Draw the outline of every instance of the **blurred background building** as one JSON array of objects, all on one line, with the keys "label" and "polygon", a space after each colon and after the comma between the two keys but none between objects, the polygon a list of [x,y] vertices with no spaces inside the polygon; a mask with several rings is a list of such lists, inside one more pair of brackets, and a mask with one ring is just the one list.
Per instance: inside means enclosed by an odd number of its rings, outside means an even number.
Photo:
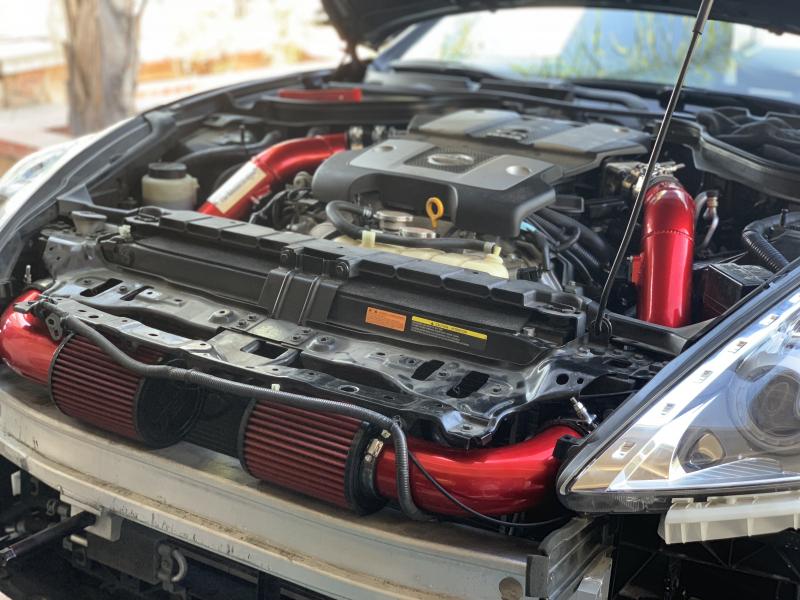
[{"label": "blurred background building", "polygon": [[[325,25],[325,16],[318,0],[3,0],[0,6],[0,174],[27,152],[67,139],[73,132],[97,128],[97,123],[85,123],[69,109],[70,100],[103,121],[100,108],[93,107],[80,89],[69,93],[70,56],[82,43],[91,45],[78,58],[84,71],[79,78],[102,70],[105,59],[105,69],[125,70],[113,62],[115,53],[133,62],[131,93],[121,90],[125,84],[112,79],[116,94],[131,95],[130,104],[123,107],[124,112],[138,111],[205,89],[301,68],[333,64],[342,58],[344,45],[331,27]],[[125,46],[124,33],[131,23],[138,24],[138,44]],[[136,21],[122,20],[113,11],[131,12]]]}]

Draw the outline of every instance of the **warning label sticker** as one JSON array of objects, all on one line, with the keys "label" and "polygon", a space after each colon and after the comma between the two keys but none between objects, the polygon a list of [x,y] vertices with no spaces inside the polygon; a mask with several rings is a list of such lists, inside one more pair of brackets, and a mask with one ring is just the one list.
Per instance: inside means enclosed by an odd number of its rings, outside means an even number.
[{"label": "warning label sticker", "polygon": [[368,307],[366,312],[365,323],[401,332],[405,331],[407,319],[406,315],[399,313],[392,312],[372,307]]},{"label": "warning label sticker", "polygon": [[410,331],[422,335],[459,345],[465,346],[476,349],[484,349],[488,338],[487,334],[414,315],[411,320]]}]

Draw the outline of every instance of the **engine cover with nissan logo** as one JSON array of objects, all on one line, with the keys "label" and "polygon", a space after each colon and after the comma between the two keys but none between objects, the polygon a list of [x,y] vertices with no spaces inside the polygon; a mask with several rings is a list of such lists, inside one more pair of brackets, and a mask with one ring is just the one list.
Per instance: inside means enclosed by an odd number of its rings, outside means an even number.
[{"label": "engine cover with nissan logo", "polygon": [[608,157],[632,156],[646,153],[650,137],[644,132],[607,124],[590,124],[521,115],[512,111],[478,110],[459,111],[446,116],[413,122],[406,135],[391,138],[365,149],[339,153],[326,160],[318,169],[313,180],[313,194],[322,201],[348,200],[424,214],[426,201],[433,196],[440,198],[445,205],[445,215],[458,229],[507,237],[517,236],[524,217],[556,201],[555,185],[579,174],[596,168]]}]

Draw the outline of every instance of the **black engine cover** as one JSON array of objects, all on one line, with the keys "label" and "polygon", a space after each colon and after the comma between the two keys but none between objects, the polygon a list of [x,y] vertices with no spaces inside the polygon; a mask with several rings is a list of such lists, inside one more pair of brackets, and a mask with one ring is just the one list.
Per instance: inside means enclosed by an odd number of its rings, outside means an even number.
[{"label": "black engine cover", "polygon": [[555,201],[555,184],[597,167],[606,157],[638,155],[646,152],[647,133],[607,124],[589,124],[521,115],[512,111],[490,110],[465,110],[421,123],[412,123],[408,135],[392,138],[367,149],[336,154],[319,167],[313,181],[314,196],[325,201],[346,199],[355,202],[378,202],[382,205],[423,214],[427,199],[435,195],[444,202],[446,217],[460,229],[508,237],[518,236],[521,221],[528,215]]}]

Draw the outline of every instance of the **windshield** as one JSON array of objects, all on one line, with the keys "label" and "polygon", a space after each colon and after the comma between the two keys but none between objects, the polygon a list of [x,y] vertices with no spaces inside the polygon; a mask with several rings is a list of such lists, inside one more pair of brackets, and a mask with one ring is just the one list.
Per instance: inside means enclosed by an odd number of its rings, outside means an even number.
[{"label": "windshield", "polygon": [[[443,18],[406,51],[399,62],[420,61],[449,61],[491,72],[499,76],[521,79],[604,79],[669,84],[673,83],[688,44],[694,19],[659,13],[610,9],[563,8],[520,8],[489,12],[470,13]],[[712,21],[707,26],[687,77],[687,86],[800,102],[800,36],[788,34],[779,35],[749,26]]]}]

